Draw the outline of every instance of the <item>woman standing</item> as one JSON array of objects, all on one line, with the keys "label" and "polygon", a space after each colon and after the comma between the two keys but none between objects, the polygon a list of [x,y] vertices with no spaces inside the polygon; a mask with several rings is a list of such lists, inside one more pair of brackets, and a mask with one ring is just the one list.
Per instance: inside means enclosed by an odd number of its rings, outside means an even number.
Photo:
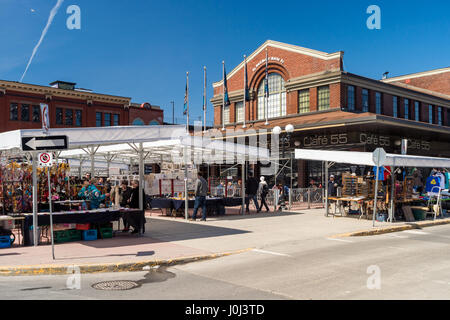
[{"label": "woman standing", "polygon": [[258,188],[258,194],[261,198],[261,203],[257,212],[260,212],[264,204],[267,212],[271,211],[270,210],[266,202],[266,197],[268,193],[269,189],[266,181],[265,180],[264,176],[261,176],[260,178],[260,182]]}]

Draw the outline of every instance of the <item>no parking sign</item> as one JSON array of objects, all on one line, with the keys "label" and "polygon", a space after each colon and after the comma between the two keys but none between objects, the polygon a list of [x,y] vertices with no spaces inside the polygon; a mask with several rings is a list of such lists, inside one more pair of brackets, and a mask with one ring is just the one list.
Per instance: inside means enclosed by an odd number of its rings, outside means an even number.
[{"label": "no parking sign", "polygon": [[39,166],[44,167],[48,167],[52,166],[53,162],[53,154],[51,153],[40,153],[38,157],[39,165]]}]

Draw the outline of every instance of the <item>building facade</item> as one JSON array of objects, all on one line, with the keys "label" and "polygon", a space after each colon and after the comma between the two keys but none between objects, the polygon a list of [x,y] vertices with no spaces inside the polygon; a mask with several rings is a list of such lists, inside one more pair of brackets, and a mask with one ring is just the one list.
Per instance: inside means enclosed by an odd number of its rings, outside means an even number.
[{"label": "building facade", "polygon": [[131,103],[131,98],[95,93],[90,90],[75,88],[76,83],[57,81],[52,83],[48,86],[44,86],[0,80],[0,132],[22,129],[38,129],[42,127],[40,115],[40,103],[45,103],[49,105],[50,128],[75,127],[116,126],[130,125],[136,122],[136,118],[146,120],[138,124],[163,124],[163,112],[159,107],[149,106],[149,104],[137,105]]},{"label": "building facade", "polygon": [[[287,124],[292,124],[294,129],[288,151],[292,152],[294,147],[305,148],[363,151],[372,151],[378,147],[383,147],[387,152],[399,153],[401,139],[409,139],[408,154],[450,157],[450,68],[439,69],[400,77],[375,80],[347,72],[343,67],[343,52],[327,53],[268,40],[247,58],[247,66],[250,100],[244,104],[244,61],[229,73],[227,77],[228,91],[231,104],[223,109],[223,81],[213,83],[214,95],[213,99],[215,128],[222,128],[239,130],[262,129],[270,130],[277,125],[284,129]],[[299,187],[307,186],[311,178],[323,181],[321,164],[303,161],[295,161],[295,176]],[[265,99],[264,88],[266,53],[268,57],[268,77],[269,97]],[[246,129],[242,127],[245,117]]]}]

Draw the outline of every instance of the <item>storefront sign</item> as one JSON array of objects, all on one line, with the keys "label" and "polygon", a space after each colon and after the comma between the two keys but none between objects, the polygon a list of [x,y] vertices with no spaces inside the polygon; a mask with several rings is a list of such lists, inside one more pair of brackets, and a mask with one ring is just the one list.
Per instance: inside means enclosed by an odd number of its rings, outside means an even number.
[{"label": "storefront sign", "polygon": [[[277,57],[269,57],[269,62],[271,61],[275,61],[281,63],[279,64],[284,64],[284,59]],[[261,60],[256,64],[255,68],[252,69],[253,72],[255,72],[257,68],[263,64],[265,64],[266,60],[267,59],[263,59]]]}]

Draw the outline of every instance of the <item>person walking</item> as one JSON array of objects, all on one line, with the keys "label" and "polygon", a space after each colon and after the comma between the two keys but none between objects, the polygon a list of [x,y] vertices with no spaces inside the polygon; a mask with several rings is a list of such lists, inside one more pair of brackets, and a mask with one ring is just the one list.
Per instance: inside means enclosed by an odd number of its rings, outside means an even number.
[{"label": "person walking", "polygon": [[261,198],[261,203],[259,207],[258,213],[262,210],[263,204],[265,207],[267,212],[271,211],[270,210],[266,202],[266,197],[268,193],[269,189],[266,181],[265,180],[264,176],[261,176],[260,178],[260,182],[258,188],[258,194]]},{"label": "person walking", "polygon": [[246,184],[246,195],[249,197],[246,197],[246,213],[249,213],[249,208],[250,200],[253,200],[253,202],[256,208],[256,211],[259,212],[259,207],[257,199],[258,187],[258,183],[256,179],[252,176],[251,176],[247,179]]},{"label": "person walking", "polygon": [[205,179],[202,177],[200,172],[198,172],[198,176],[196,181],[195,184],[195,201],[193,215],[191,220],[194,221],[196,220],[197,213],[200,206],[202,207],[202,217],[201,221],[206,221],[206,217],[207,213],[206,208],[206,197],[208,189],[208,185]]}]

